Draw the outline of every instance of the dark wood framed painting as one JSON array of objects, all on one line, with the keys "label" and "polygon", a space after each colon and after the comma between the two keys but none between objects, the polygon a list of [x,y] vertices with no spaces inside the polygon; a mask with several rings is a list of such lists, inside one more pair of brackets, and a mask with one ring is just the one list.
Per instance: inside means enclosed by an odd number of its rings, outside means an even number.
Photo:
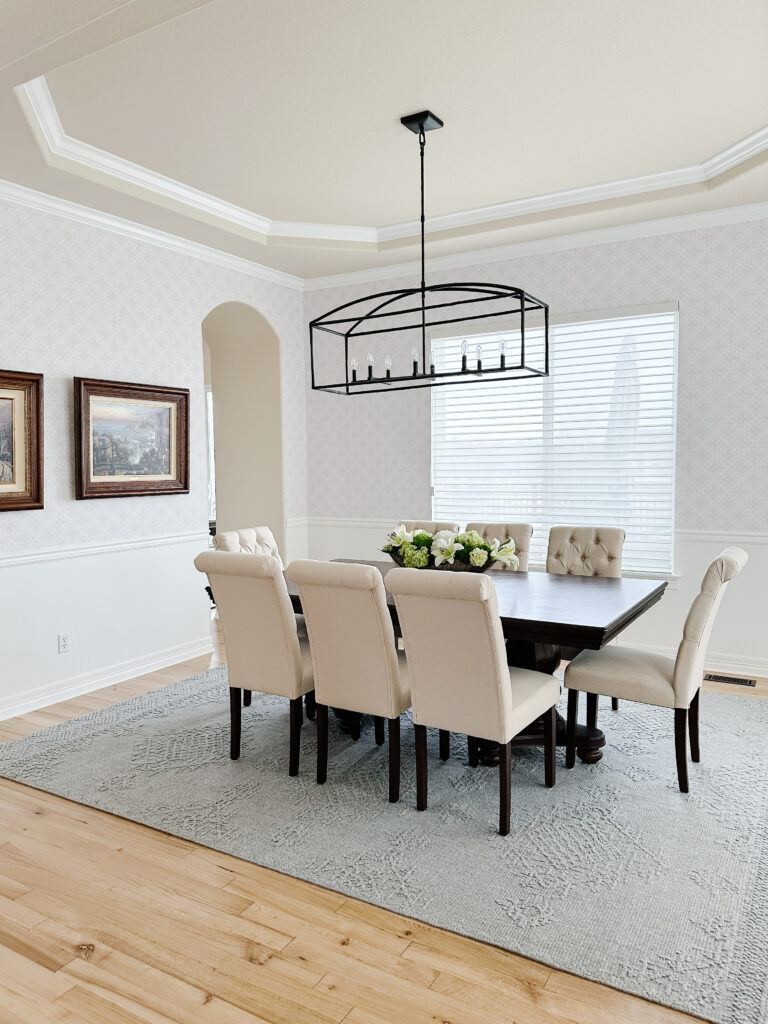
[{"label": "dark wood framed painting", "polygon": [[43,374],[0,370],[0,511],[39,509],[43,508]]},{"label": "dark wood framed painting", "polygon": [[81,499],[183,493],[189,493],[189,390],[75,377],[76,498]]}]

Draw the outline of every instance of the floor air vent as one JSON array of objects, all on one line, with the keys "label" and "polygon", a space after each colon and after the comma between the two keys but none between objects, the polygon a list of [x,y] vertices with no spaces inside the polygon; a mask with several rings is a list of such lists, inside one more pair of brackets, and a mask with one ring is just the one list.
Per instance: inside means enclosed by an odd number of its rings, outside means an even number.
[{"label": "floor air vent", "polygon": [[704,677],[706,681],[744,686],[756,687],[756,679],[751,679],[719,674],[707,673]]}]

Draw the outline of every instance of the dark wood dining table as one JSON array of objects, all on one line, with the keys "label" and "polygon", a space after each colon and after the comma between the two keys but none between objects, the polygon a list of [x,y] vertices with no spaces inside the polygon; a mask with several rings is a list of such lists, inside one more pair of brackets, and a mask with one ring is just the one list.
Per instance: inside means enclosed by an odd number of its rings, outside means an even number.
[{"label": "dark wood dining table", "polygon": [[[496,586],[499,613],[506,642],[508,663],[512,666],[532,669],[550,674],[556,670],[561,660],[561,648],[600,649],[660,600],[667,586],[664,580],[633,577],[610,578],[552,574],[544,572],[493,572],[488,574]],[[605,738],[596,721],[596,702],[592,702],[586,723],[580,723],[577,732],[577,753],[583,762],[593,763],[601,759]],[[517,746],[543,743],[543,729],[535,724],[514,740]],[[395,566],[392,562],[340,559],[338,560],[373,565],[382,572],[386,589],[386,573]],[[288,580],[288,589],[295,611],[301,612],[301,605],[297,588]],[[396,634],[400,635],[394,598],[386,592]],[[558,745],[565,745],[565,721],[558,719]],[[483,759],[491,763],[496,755],[488,746]]]}]

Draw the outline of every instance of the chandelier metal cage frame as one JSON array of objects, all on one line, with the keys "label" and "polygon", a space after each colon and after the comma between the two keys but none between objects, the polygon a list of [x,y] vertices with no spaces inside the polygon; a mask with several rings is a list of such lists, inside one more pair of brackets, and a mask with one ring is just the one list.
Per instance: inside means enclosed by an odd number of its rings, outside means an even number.
[{"label": "chandelier metal cage frame", "polygon": [[[424,160],[426,132],[443,126],[443,122],[428,110],[402,118],[400,122],[419,136],[421,199],[421,280],[418,286],[375,293],[346,302],[309,322],[311,389],[346,395],[394,391],[454,384],[545,377],[549,375],[549,305],[516,286],[483,282],[455,282],[426,285],[425,275],[425,219]],[[456,323],[460,337],[466,324],[492,320],[502,341],[498,356],[487,359],[478,347],[477,359],[469,361],[465,344],[460,361],[454,367],[438,368],[431,350],[437,327],[437,337],[447,337],[445,329]],[[359,373],[361,339],[374,348],[390,334],[401,343],[411,336],[413,341],[406,373],[393,373],[392,358],[386,355],[383,374],[376,369],[376,356],[370,351],[365,371]],[[518,350],[511,360],[504,354],[507,341]],[[526,332],[536,334],[537,344],[526,344]],[[476,332],[468,331],[465,338],[474,341]]]}]

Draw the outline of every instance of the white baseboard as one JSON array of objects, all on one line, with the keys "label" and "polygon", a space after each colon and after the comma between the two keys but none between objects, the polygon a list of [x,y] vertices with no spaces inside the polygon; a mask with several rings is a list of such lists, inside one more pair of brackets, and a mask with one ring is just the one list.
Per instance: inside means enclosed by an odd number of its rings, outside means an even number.
[{"label": "white baseboard", "polygon": [[26,692],[22,698],[15,694],[6,701],[0,700],[0,721],[61,702],[117,683],[159,670],[193,658],[211,653],[214,649],[210,635],[182,644],[86,673],[49,683]]}]

